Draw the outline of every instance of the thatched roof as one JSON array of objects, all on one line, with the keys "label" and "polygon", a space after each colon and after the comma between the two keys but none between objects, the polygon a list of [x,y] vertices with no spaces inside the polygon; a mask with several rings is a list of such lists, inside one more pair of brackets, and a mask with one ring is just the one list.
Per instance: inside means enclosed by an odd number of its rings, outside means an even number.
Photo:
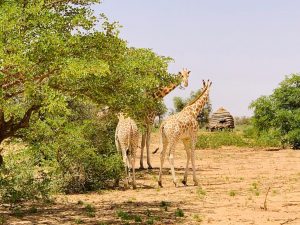
[{"label": "thatched roof", "polygon": [[234,126],[234,121],[233,117],[227,110],[222,107],[217,110],[217,111],[213,113],[209,120],[209,123],[207,128],[211,130],[225,129],[227,128],[232,129],[236,126]]}]

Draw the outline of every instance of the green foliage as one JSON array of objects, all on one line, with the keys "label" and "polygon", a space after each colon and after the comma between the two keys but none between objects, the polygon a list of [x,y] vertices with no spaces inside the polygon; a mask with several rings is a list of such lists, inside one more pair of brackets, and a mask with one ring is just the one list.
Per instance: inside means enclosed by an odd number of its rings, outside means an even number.
[{"label": "green foliage", "polygon": [[236,126],[243,125],[250,125],[251,123],[251,119],[250,117],[242,116],[240,117],[235,117],[234,120]]},{"label": "green foliage", "polygon": [[[163,102],[157,102],[148,97],[158,88],[173,80],[174,76],[168,73],[167,68],[171,58],[159,56],[149,49],[128,48],[125,41],[118,37],[118,22],[109,23],[104,14],[99,18],[94,16],[90,6],[99,0],[46,1],[40,0],[33,2],[21,2],[14,0],[10,1],[2,1],[0,7],[0,19],[4,25],[0,32],[0,83],[2,88],[0,98],[0,119],[11,120],[9,125],[0,120],[0,126],[5,126],[5,129],[0,129],[0,141],[13,135],[17,130],[29,126],[29,120],[32,114],[41,108],[54,109],[54,105],[64,104],[65,97],[78,97],[91,100],[100,105],[108,105],[113,113],[122,110],[127,112],[135,118],[141,118],[150,109],[156,109],[160,112],[164,110]],[[96,24],[103,21],[100,31],[96,28]]]},{"label": "green foliage", "polygon": [[251,126],[249,126],[242,131],[243,132],[238,131],[228,132],[230,131],[207,132],[203,132],[198,135],[198,140],[196,144],[196,148],[203,148],[201,149],[209,148],[213,149],[222,147],[223,146],[249,147],[277,147],[281,146],[280,140],[278,132],[271,130],[267,132],[262,132],[258,134],[256,129]]},{"label": "green foliage", "polygon": [[203,199],[206,194],[206,191],[200,187],[198,188],[197,188],[196,192],[199,198],[202,199]]},{"label": "green foliage", "polygon": [[99,121],[95,116],[96,108],[93,104],[85,102],[80,102],[73,100],[68,102],[64,107],[68,114],[60,114],[59,112],[45,109],[39,116],[33,117],[32,126],[25,132],[18,132],[29,144],[31,152],[31,157],[35,163],[41,165],[50,172],[52,179],[52,186],[55,190],[70,193],[94,190],[107,186],[111,180],[121,177],[123,170],[123,164],[120,157],[116,152],[114,144],[114,128],[116,125],[116,120],[109,117],[104,120]]},{"label": "green foliage", "polygon": [[149,218],[146,222],[147,225],[153,225],[155,220],[153,219],[155,218]]},{"label": "green foliage", "polygon": [[300,96],[300,74],[293,74],[285,78],[285,80],[280,83],[279,87],[275,89],[272,95],[268,96],[263,96],[254,101],[250,106],[254,111],[253,124],[259,134],[264,131],[268,132],[271,130],[273,130],[280,133],[281,143],[283,144],[288,143],[294,148],[300,148],[300,130],[299,126],[300,122],[300,104],[299,100]]},{"label": "green foliage", "polygon": [[0,225],[5,225],[7,221],[7,219],[2,215],[0,215]]},{"label": "green foliage", "polygon": [[230,190],[229,192],[229,196],[233,197],[236,196],[236,191],[234,190]]},{"label": "green foliage", "polygon": [[87,216],[90,217],[95,217],[96,210],[95,207],[90,204],[87,204],[84,209]]},{"label": "green foliage", "polygon": [[[173,75],[167,72],[168,63],[173,59],[157,55],[150,49],[129,48],[125,40],[119,38],[118,22],[110,23],[104,14],[96,18],[90,6],[100,0],[43,1],[45,0],[29,1],[5,0],[0,2],[0,21],[5,25],[0,28],[0,143],[5,139],[17,136],[28,145],[28,150],[23,150],[24,159],[19,159],[19,153],[5,158],[9,173],[1,169],[1,184],[6,188],[0,189],[2,201],[15,203],[20,201],[46,197],[50,191],[62,191],[66,193],[82,192],[106,187],[123,175],[123,163],[114,146],[114,133],[117,121],[114,112],[125,111],[139,122],[149,110],[155,109],[159,114],[165,111],[164,104],[151,98],[152,94],[161,87],[176,79]],[[109,106],[111,112],[109,116],[99,121],[96,116],[98,109],[104,106]],[[35,176],[36,171],[42,171],[37,180]]]},{"label": "green foliage", "polygon": [[5,157],[6,161],[5,165],[0,168],[0,184],[1,188],[0,191],[1,201],[4,203],[8,203],[15,204],[20,203],[24,201],[33,200],[44,199],[44,200],[48,199],[50,190],[50,178],[46,171],[42,170],[34,165],[33,161],[28,157],[28,151],[27,150],[14,154],[10,154]]},{"label": "green foliage", "polygon": [[234,132],[222,131],[216,131],[218,132],[204,133],[203,133],[198,136],[198,140],[196,144],[197,148],[219,148],[223,146],[236,146],[241,147],[248,146],[248,144],[246,140],[240,135]]},{"label": "green foliage", "polygon": [[175,212],[175,216],[178,217],[184,217],[184,213],[182,209],[178,208],[177,208]]},{"label": "green foliage", "polygon": [[76,218],[74,222],[76,223],[74,224],[83,224],[84,222],[82,219],[78,218]]},{"label": "green foliage", "polygon": [[251,185],[250,189],[249,189],[251,193],[255,195],[255,196],[259,196],[260,194],[258,186],[259,185],[255,182],[254,181]]},{"label": "green foliage", "polygon": [[121,211],[123,210],[118,210],[117,212],[117,216],[122,220],[129,221],[127,220],[132,220],[138,223],[142,222],[142,220],[141,216],[137,215],[130,214],[127,212]]},{"label": "green foliage", "polygon": [[249,126],[243,130],[243,137],[247,139],[252,147],[279,147],[281,146],[281,142],[280,133],[278,130],[270,129],[268,131],[264,131],[258,132],[258,130],[253,126]]}]

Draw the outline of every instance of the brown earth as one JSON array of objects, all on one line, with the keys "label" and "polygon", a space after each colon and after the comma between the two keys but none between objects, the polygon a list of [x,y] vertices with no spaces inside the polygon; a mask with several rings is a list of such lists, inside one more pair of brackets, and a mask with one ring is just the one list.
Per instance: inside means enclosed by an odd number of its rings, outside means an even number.
[{"label": "brown earth", "polygon": [[[216,225],[237,224],[264,224],[293,225],[300,224],[300,151],[288,150],[247,149],[243,148],[227,147],[222,149],[196,150],[196,161],[197,175],[201,185],[197,187],[193,186],[191,169],[188,179],[188,187],[181,185],[176,189],[173,184],[169,172],[169,163],[166,159],[163,181],[164,188],[158,188],[157,182],[159,162],[159,155],[153,155],[152,160],[154,169],[150,171],[137,171],[138,190],[125,190],[121,188],[117,190],[107,190],[86,194],[57,196],[55,204],[37,206],[37,212],[27,210],[18,217],[10,213],[5,206],[0,207],[0,212],[7,220],[7,224],[94,224],[184,224],[212,224]],[[176,146],[175,163],[177,178],[182,179],[184,171],[186,156],[181,143]],[[157,134],[154,134],[151,150],[155,148],[158,142]],[[87,204],[94,206],[96,211],[86,209]],[[182,211],[184,216],[180,217]]]}]

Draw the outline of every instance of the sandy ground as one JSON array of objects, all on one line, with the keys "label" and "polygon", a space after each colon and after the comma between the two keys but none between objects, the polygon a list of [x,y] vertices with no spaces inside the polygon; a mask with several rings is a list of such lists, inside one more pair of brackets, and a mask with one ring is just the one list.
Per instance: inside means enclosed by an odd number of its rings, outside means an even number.
[{"label": "sandy ground", "polygon": [[[300,151],[288,150],[271,151],[264,149],[249,149],[230,147],[214,150],[196,150],[196,162],[197,176],[200,182],[198,187],[193,186],[191,169],[188,179],[188,187],[181,185],[177,188],[174,187],[169,170],[169,163],[166,159],[163,180],[164,188],[158,188],[157,182],[159,162],[159,155],[153,155],[152,163],[155,168],[150,171],[145,170],[137,172],[137,190],[125,190],[121,188],[117,190],[107,190],[94,193],[76,195],[58,196],[55,203],[50,205],[37,206],[37,212],[26,213],[19,217],[10,214],[4,206],[0,207],[0,212],[7,220],[7,224],[99,224],[184,224],[208,224],[221,225],[252,224],[259,225],[264,224],[293,225],[300,224]],[[186,158],[182,143],[178,143],[175,158],[176,175],[180,181],[183,177]],[[157,134],[154,134],[151,149],[155,149],[158,142]],[[95,207],[95,213],[90,213],[86,208],[87,203]],[[181,211],[184,215],[178,216]]]}]

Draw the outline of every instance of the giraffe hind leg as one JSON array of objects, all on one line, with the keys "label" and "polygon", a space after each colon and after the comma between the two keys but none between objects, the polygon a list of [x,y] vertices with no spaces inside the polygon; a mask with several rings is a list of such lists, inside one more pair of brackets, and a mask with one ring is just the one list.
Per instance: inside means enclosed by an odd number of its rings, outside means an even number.
[{"label": "giraffe hind leg", "polygon": [[187,161],[185,170],[184,177],[182,181],[182,182],[186,187],[187,183],[187,179],[189,167],[189,163],[191,156],[190,145],[190,141],[188,140],[183,140],[184,147],[186,151],[187,157]]},{"label": "giraffe hind leg", "polygon": [[162,185],[162,171],[165,158],[166,150],[167,143],[165,142],[163,142],[163,144],[160,154],[160,168],[159,173],[158,184],[160,187],[164,187]]},{"label": "giraffe hind leg", "polygon": [[192,139],[191,148],[191,159],[193,172],[193,176],[194,186],[198,186],[198,181],[196,176],[195,161],[195,150],[196,138],[194,138]]}]

